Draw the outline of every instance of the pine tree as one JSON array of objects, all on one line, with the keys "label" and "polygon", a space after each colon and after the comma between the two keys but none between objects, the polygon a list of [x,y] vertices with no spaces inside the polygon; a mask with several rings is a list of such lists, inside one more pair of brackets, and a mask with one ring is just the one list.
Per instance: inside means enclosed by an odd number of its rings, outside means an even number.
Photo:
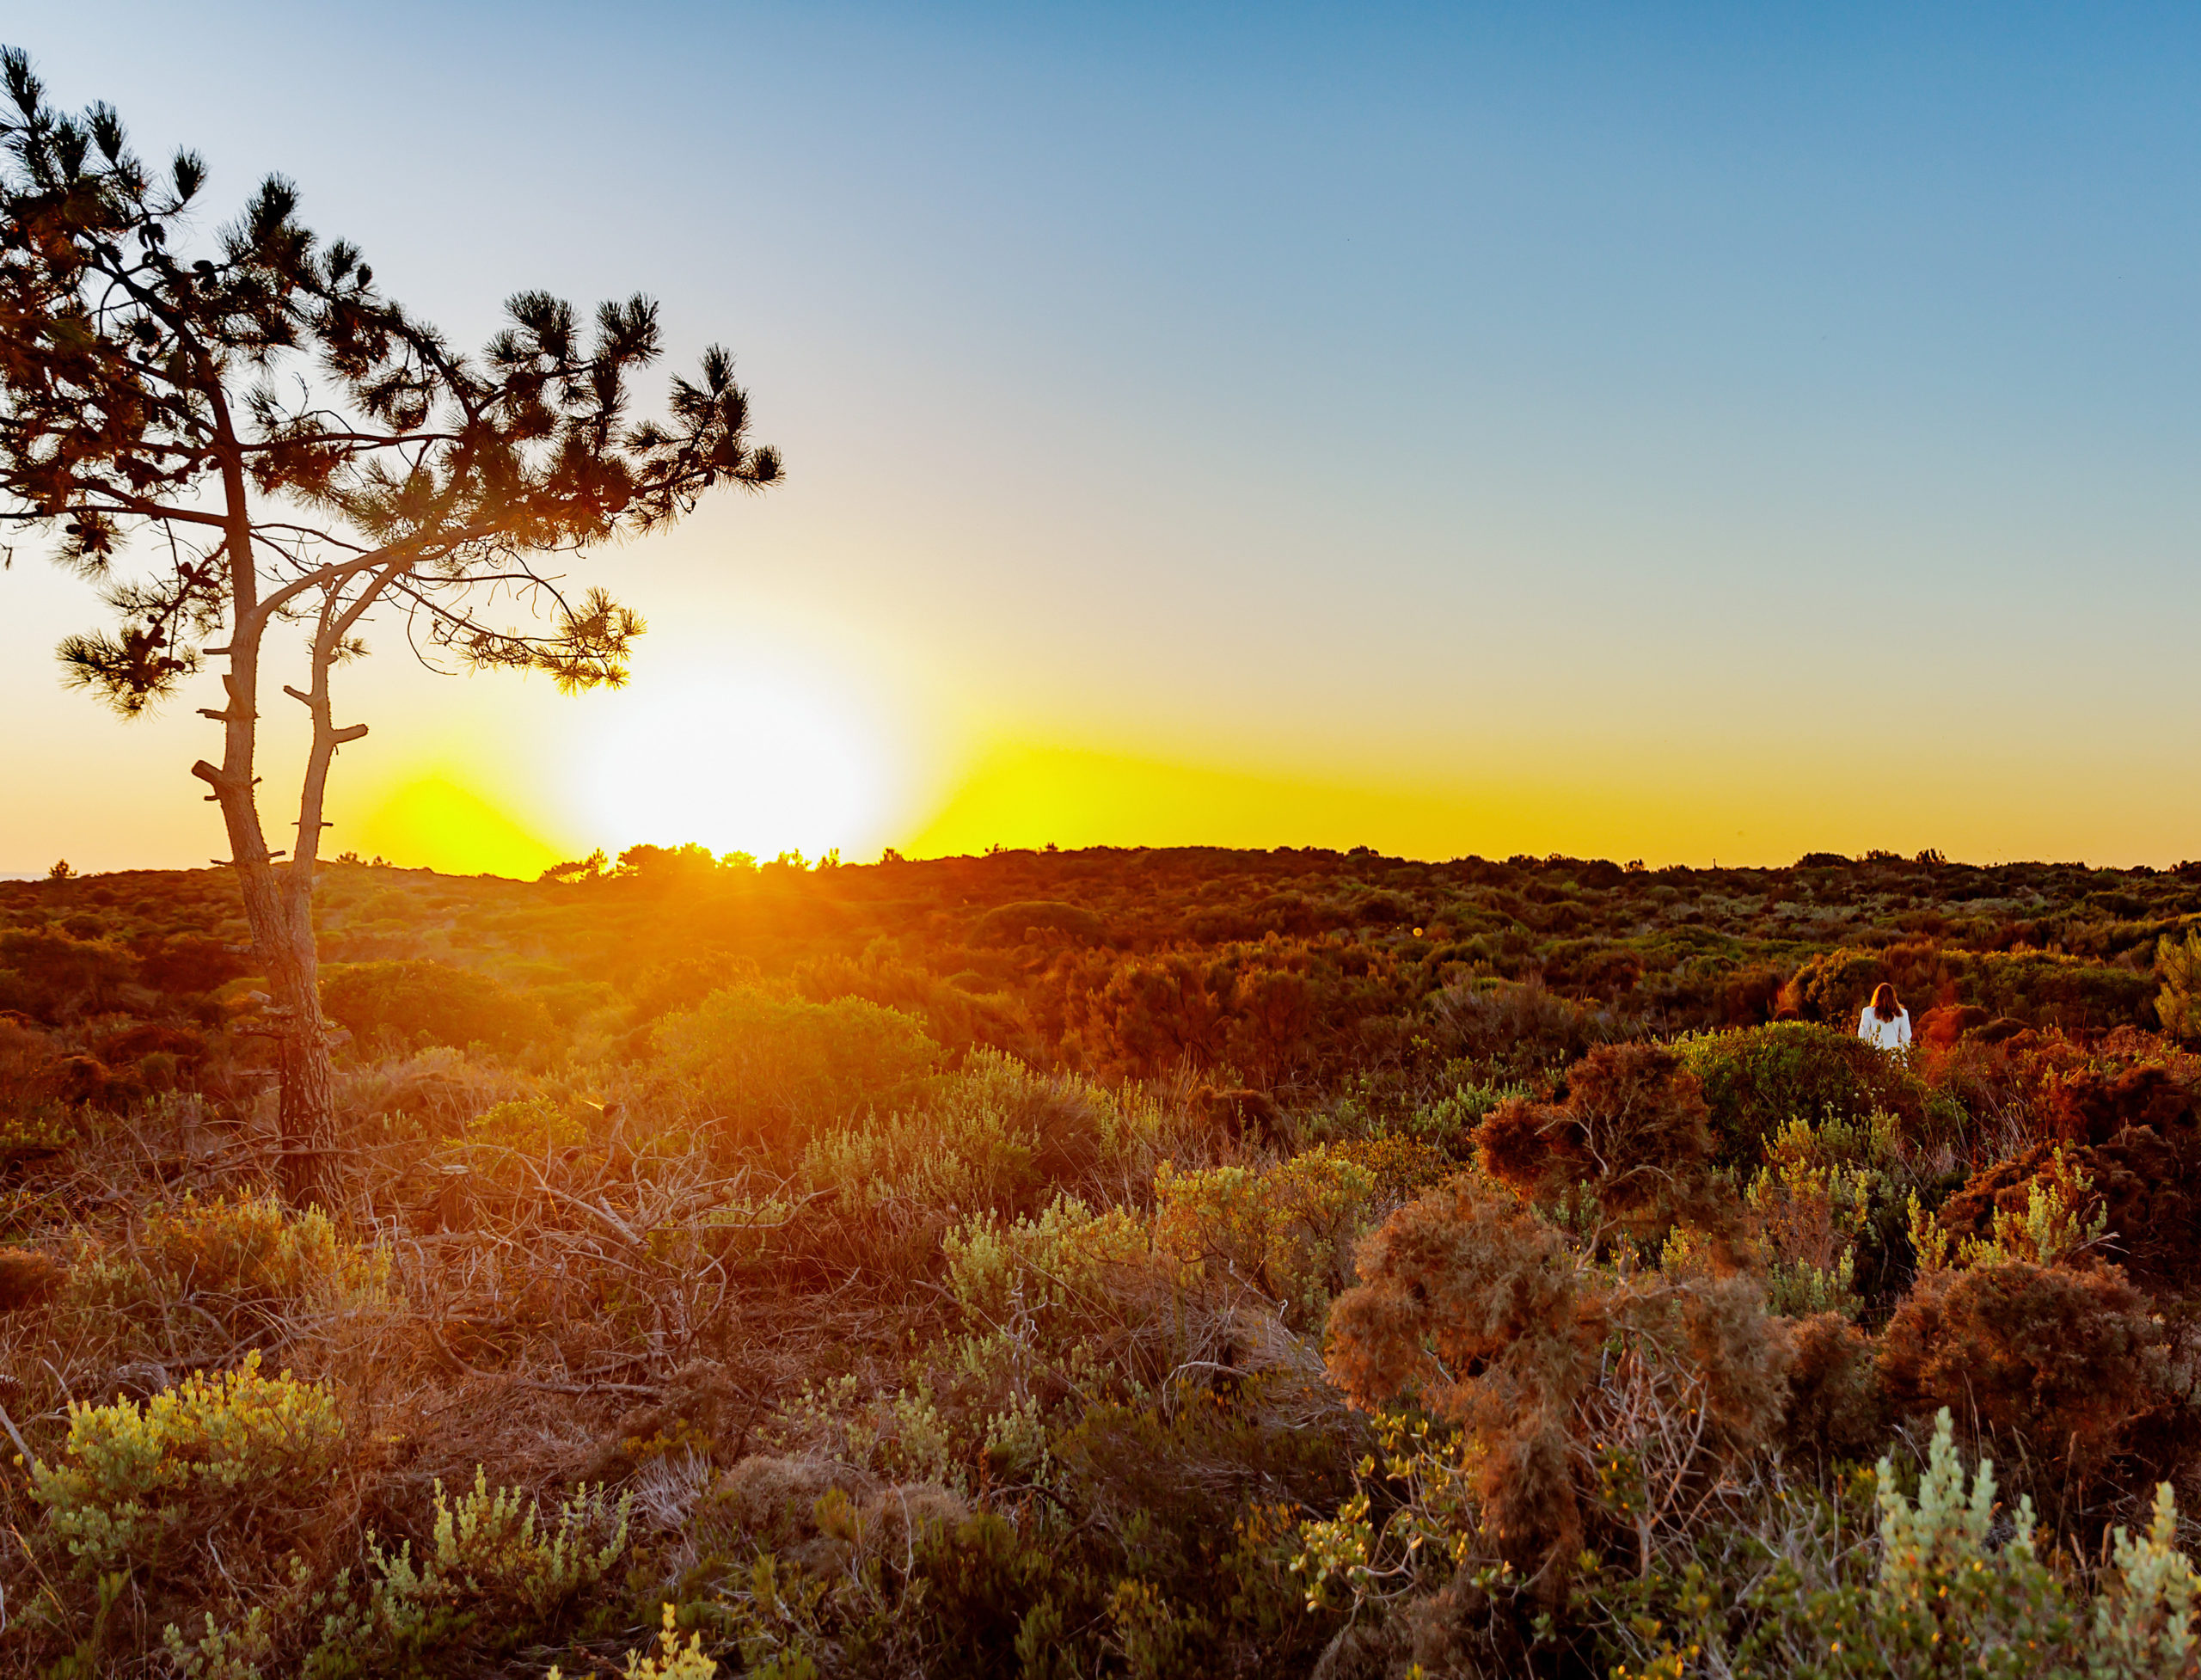
[{"label": "pine tree", "polygon": [[[657,306],[643,297],[601,305],[586,328],[569,304],[536,291],[510,299],[507,326],[470,358],[383,293],[357,248],[320,239],[299,221],[297,189],[272,175],[198,255],[185,248],[206,167],[188,150],[156,172],[135,156],[111,107],[69,116],[52,107],[23,52],[6,48],[0,59],[0,524],[46,539],[52,558],[96,586],[115,622],[61,643],[68,678],[134,717],[217,659],[226,697],[203,713],[223,728],[221,760],[192,766],[220,807],[250,927],[274,1000],[280,1053],[281,1180],[294,1200],[328,1197],[335,1148],[328,1037],[319,1008],[311,903],[331,760],[366,727],[334,721],[332,673],[366,651],[360,633],[371,612],[402,617],[411,642],[433,662],[546,672],[564,690],[621,684],[641,619],[600,588],[568,595],[544,561],[673,524],[716,485],[761,489],[781,480],[777,451],[751,444],[747,401],[723,348],[707,350],[697,378],[673,378],[663,420],[630,416],[633,377],[660,355]],[[267,843],[254,760],[265,655],[278,634],[303,639],[309,686],[282,690],[307,709],[313,726],[288,864]],[[500,599],[535,609],[518,627],[487,616]]]}]

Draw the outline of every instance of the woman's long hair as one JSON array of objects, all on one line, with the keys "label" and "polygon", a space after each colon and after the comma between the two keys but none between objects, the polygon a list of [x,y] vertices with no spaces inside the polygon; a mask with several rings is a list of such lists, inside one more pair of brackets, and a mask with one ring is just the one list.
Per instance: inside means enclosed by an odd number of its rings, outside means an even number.
[{"label": "woman's long hair", "polygon": [[1873,996],[1871,1007],[1874,1014],[1882,1021],[1893,1021],[1900,1012],[1900,1006],[1892,985],[1887,983],[1880,983]]}]

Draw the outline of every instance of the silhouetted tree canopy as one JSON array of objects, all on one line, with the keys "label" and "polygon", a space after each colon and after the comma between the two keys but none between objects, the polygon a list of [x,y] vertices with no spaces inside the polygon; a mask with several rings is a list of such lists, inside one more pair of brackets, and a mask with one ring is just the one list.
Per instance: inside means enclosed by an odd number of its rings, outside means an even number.
[{"label": "silhouetted tree canopy", "polygon": [[[193,242],[207,166],[187,150],[156,170],[132,150],[118,114],[102,103],[71,116],[51,106],[23,52],[7,49],[0,65],[0,526],[46,542],[51,558],[95,586],[113,619],[61,642],[68,677],[129,716],[173,694],[212,659],[223,659],[224,754],[193,767],[220,805],[269,977],[299,1036],[285,1082],[296,1149],[327,1149],[326,1052],[321,1043],[309,904],[329,760],[366,727],[333,721],[330,672],[367,650],[359,633],[371,610],[394,608],[423,659],[546,672],[562,690],[622,683],[641,619],[601,587],[569,591],[542,562],[677,521],[714,486],[760,489],[781,478],[778,453],[751,441],[748,405],[726,349],[708,348],[695,376],[672,378],[660,417],[636,413],[634,382],[662,353],[657,305],[643,296],[600,305],[591,320],[543,291],[511,297],[506,326],[469,356],[384,292],[359,249],[305,227],[295,185],[272,175],[211,238]],[[257,805],[255,757],[263,641],[279,626],[305,641],[310,684],[286,690],[314,721],[291,866],[279,890]]]}]

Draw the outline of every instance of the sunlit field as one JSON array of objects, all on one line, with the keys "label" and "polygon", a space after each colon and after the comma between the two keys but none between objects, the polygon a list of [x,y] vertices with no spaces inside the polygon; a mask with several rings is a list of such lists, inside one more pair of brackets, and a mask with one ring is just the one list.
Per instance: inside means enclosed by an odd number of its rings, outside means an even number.
[{"label": "sunlit field", "polygon": [[[2135,1657],[2101,1673],[2171,1673],[2185,1603],[2174,1545],[2194,1493],[2187,1315],[2201,1163],[2194,943],[2201,867],[2161,874],[1818,856],[1786,871],[1642,870],[1562,858],[1425,865],[1337,852],[1099,851],[801,868],[682,849],[575,862],[533,884],[339,862],[318,900],[345,1160],[332,1202],[280,1199],[269,1005],[227,872],[102,875],[0,886],[0,1073],[9,1246],[0,1251],[0,1402],[34,1471],[3,1480],[10,1662],[209,1673],[602,1672],[656,1634],[665,1672],[1276,1674],[1401,1671],[1439,1646],[1462,1672],[1696,1672],[1692,1650],[1763,1673],[1925,1672],[1938,1640]],[[1885,979],[1916,1027],[1901,1055],[1860,1043],[1857,1014]]]},{"label": "sunlit field", "polygon": [[290,7],[107,0],[25,13],[0,64],[0,1680],[2201,1680],[2201,700],[2195,689],[2201,13],[2173,8],[880,5]]}]

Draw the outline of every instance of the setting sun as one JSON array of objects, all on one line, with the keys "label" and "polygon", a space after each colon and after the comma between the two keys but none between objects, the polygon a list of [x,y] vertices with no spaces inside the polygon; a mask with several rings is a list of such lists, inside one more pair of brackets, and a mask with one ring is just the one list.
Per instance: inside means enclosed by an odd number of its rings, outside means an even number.
[{"label": "setting sun", "polygon": [[592,699],[588,720],[577,733],[572,793],[581,809],[579,827],[611,844],[702,843],[718,851],[745,851],[762,859],[795,850],[812,856],[872,843],[890,819],[895,779],[883,733],[849,696],[819,678],[790,669],[746,662],[741,668],[636,682],[630,689]]}]

